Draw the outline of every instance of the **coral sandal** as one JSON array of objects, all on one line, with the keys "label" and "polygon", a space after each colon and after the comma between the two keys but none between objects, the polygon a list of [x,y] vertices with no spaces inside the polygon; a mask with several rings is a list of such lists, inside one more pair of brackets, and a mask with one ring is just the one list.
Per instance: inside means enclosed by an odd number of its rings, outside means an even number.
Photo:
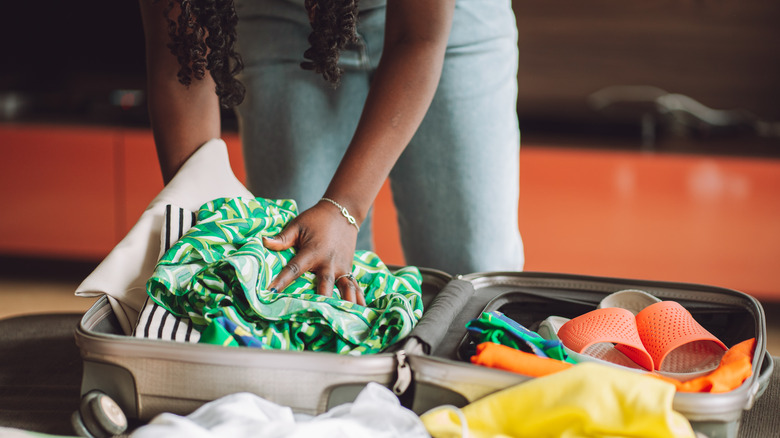
[{"label": "coral sandal", "polygon": [[558,339],[562,342],[568,355],[578,362],[597,362],[608,365],[618,365],[628,368],[643,370],[653,370],[653,359],[646,350],[638,333],[634,316],[630,311],[619,308],[608,308],[595,310],[570,320],[566,318],[554,316],[549,317],[540,325],[539,330],[540,335]]},{"label": "coral sandal", "polygon": [[648,353],[653,357],[656,370],[663,375],[685,381],[708,373],[717,368],[727,348],[721,341],[699,324],[683,306],[674,301],[663,301],[647,307],[636,315],[638,333]]},{"label": "coral sandal", "polygon": [[618,307],[606,307],[603,302],[600,308],[570,320],[553,316],[544,321],[538,331],[544,337],[553,337],[562,341],[569,354],[577,361],[589,361],[606,362],[630,368],[652,371],[684,382],[708,373],[716,368],[727,348],[724,344],[695,321],[688,311],[675,301],[659,301],[652,297],[655,302],[641,309],[634,317],[633,311]]}]

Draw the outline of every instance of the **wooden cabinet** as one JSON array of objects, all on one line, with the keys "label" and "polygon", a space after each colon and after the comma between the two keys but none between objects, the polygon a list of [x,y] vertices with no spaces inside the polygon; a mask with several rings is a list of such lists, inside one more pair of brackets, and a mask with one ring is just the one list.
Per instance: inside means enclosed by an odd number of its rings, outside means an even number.
[{"label": "wooden cabinet", "polygon": [[[17,124],[0,124],[0,151],[4,152],[0,165],[0,196],[6,204],[0,213],[0,255],[62,258],[99,261],[124,237],[163,186],[151,130],[100,127]],[[399,265],[404,263],[388,183],[381,190],[375,207],[376,251],[386,263]],[[239,180],[246,181],[240,141],[236,133],[227,133],[222,137],[227,142],[231,166]]]},{"label": "wooden cabinet", "polygon": [[[5,205],[0,216],[0,254],[100,260],[107,254],[135,223],[151,200],[163,187],[151,131],[118,128],[15,124],[0,125],[0,147],[3,157],[0,163],[0,195]],[[239,139],[234,135],[227,135],[226,139],[237,176],[243,180]]]},{"label": "wooden cabinet", "polygon": [[[759,297],[780,299],[777,287],[780,276],[780,160],[708,155],[658,153],[559,146],[524,145],[521,150],[519,226],[526,246],[526,270],[700,283],[733,288]],[[125,234],[163,186],[150,130],[22,125],[0,125],[0,187],[3,205],[0,215],[0,254],[101,260]],[[387,183],[374,204],[376,253],[388,264],[403,264],[395,213]],[[239,179],[245,180],[240,142],[235,134],[225,134],[232,166]]]},{"label": "wooden cabinet", "polygon": [[121,140],[119,133],[108,129],[79,130],[67,128],[51,128],[44,126],[1,126],[0,131],[0,148],[2,155],[0,162],[0,189],[3,206],[0,216],[0,249],[2,253],[90,258],[103,256],[116,241],[118,200],[116,181],[120,164],[117,154],[117,145]]}]

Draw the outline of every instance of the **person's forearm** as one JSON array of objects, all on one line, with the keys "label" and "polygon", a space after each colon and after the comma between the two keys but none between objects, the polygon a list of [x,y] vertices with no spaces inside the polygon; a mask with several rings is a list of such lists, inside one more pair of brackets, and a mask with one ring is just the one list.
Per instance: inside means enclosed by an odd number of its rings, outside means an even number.
[{"label": "person's forearm", "polygon": [[209,140],[221,136],[219,105],[213,86],[210,80],[195,81],[188,89],[177,82],[173,83],[149,83],[149,106],[150,118],[160,166],[165,184],[170,181],[182,165],[195,151],[199,147]]},{"label": "person's forearm", "polygon": [[[392,1],[388,6],[388,34],[381,61],[377,69],[360,121],[350,145],[324,196],[340,200],[356,218],[358,222],[362,222],[388,174],[418,128],[428,109],[440,79],[451,22],[452,7],[451,1],[437,0],[439,4],[432,7],[438,10],[432,14],[439,18],[436,23],[408,23],[404,17],[415,16],[432,16],[418,11],[391,10]],[[416,26],[428,26],[421,36],[408,29],[418,30]],[[411,8],[419,8],[423,0],[412,0],[420,2]]]},{"label": "person's forearm", "polygon": [[208,73],[203,80],[194,80],[188,88],[178,82],[177,74],[179,67],[178,61],[170,52],[167,45],[170,40],[167,31],[167,24],[163,15],[164,1],[140,0],[146,40],[147,80],[147,94],[150,118],[160,166],[164,183],[169,182],[184,162],[200,146],[212,138],[220,137],[221,131],[219,105],[213,80]]}]

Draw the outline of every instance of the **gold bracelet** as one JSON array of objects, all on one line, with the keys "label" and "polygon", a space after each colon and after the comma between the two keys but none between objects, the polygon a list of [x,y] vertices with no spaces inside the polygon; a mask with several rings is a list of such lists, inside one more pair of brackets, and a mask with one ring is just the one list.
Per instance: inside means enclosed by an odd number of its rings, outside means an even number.
[{"label": "gold bracelet", "polygon": [[342,215],[346,218],[348,222],[356,228],[359,232],[360,228],[355,219],[352,215],[350,215],[347,209],[335,201],[329,198],[323,197],[321,200],[329,202],[336,206],[340,210]]}]

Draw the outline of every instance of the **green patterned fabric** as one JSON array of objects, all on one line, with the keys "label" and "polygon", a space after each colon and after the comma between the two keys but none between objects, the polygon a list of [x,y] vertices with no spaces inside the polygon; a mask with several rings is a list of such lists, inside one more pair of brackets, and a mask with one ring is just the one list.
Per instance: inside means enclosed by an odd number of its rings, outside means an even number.
[{"label": "green patterned fabric", "polygon": [[361,354],[378,352],[407,336],[422,315],[421,276],[417,267],[405,267],[392,274],[375,253],[357,250],[354,259],[352,273],[364,291],[367,307],[340,299],[338,289],[334,288],[333,298],[316,294],[315,276],[309,271],[280,292],[273,293],[266,289],[271,280],[295,254],[294,248],[279,252],[265,249],[260,238],[278,234],[289,221],[297,215],[297,207],[294,201],[244,198],[221,198],[204,204],[198,212],[197,224],[164,254],[147,284],[147,292],[153,300],[177,316],[188,317],[205,336],[201,341],[226,345],[250,345],[273,349],[325,351],[347,354]]},{"label": "green patterned fabric", "polygon": [[466,325],[468,335],[473,345],[485,342],[490,342],[507,346],[519,350],[529,352],[541,357],[550,358],[576,364],[576,362],[568,356],[560,340],[546,340],[537,333],[532,331],[498,311],[482,312],[479,318],[469,321]]}]

